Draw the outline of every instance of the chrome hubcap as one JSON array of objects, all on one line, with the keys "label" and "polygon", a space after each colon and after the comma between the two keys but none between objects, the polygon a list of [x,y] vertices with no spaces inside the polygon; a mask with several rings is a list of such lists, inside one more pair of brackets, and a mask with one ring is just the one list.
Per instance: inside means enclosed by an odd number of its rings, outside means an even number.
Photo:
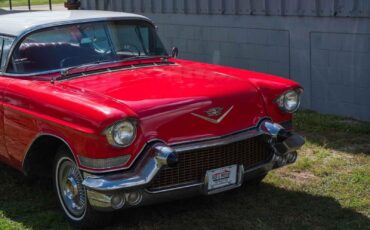
[{"label": "chrome hubcap", "polygon": [[58,174],[58,180],[60,195],[63,200],[65,207],[73,216],[77,217],[81,217],[84,213],[86,209],[86,192],[84,187],[82,184],[82,177],[78,169],[74,163],[69,160],[65,160],[60,163]]}]

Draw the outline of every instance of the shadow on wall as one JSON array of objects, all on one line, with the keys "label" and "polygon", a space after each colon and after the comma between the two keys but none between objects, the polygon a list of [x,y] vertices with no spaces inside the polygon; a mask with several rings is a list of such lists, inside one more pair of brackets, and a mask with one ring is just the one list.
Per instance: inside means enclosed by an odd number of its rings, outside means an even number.
[{"label": "shadow on wall", "polygon": [[[247,187],[222,194],[206,197],[199,197],[153,206],[134,209],[115,213],[113,229],[141,229],[158,228],[175,229],[204,228],[257,229],[274,228],[279,229],[302,228],[321,228],[364,229],[370,225],[370,219],[352,210],[343,208],[332,198],[312,195],[306,193],[282,189],[263,183],[258,187]],[[57,209],[50,184],[36,182],[28,183],[22,175],[14,170],[0,164],[0,175],[2,182],[0,189],[0,229],[4,222],[11,221],[15,222],[21,227],[40,229],[51,228],[57,226],[63,226],[69,228],[63,217],[62,212]]]}]

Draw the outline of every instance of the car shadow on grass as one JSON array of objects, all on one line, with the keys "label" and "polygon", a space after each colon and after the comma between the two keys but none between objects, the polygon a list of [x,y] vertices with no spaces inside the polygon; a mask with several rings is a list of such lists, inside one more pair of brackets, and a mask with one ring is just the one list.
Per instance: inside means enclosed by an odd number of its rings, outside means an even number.
[{"label": "car shadow on grass", "polygon": [[262,182],[259,187],[248,187],[221,194],[206,197],[202,196],[144,208],[140,208],[116,213],[115,223],[114,226],[107,229],[148,229],[152,228],[189,229],[306,229],[364,229],[370,226],[370,219],[352,210],[341,207],[339,203],[332,198],[328,197],[316,196],[307,193],[285,190]]},{"label": "car shadow on grass", "polygon": [[[200,229],[293,229],[304,228],[309,229],[314,228],[321,229],[366,229],[370,224],[370,219],[352,210],[341,207],[339,203],[332,198],[313,195],[301,192],[282,189],[263,182],[259,187],[245,187],[222,194],[210,196],[203,196],[176,201],[158,205],[133,209],[114,213],[112,225],[105,229],[187,229],[191,228]],[[62,213],[57,207],[50,183],[36,181],[29,183],[22,174],[0,163],[0,178],[2,178],[2,184],[0,188],[0,229],[10,229],[3,227],[10,222],[14,229],[28,228],[33,229],[73,229],[65,220]]]}]

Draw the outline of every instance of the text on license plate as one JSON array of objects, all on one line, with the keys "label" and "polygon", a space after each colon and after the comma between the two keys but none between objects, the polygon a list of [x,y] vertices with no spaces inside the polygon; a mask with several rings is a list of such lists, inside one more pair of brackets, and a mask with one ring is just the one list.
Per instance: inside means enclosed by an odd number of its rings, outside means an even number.
[{"label": "text on license plate", "polygon": [[212,190],[223,187],[235,185],[237,182],[237,165],[230,165],[232,166],[227,166],[220,168],[209,170],[207,171],[206,175],[208,179],[208,190]]}]

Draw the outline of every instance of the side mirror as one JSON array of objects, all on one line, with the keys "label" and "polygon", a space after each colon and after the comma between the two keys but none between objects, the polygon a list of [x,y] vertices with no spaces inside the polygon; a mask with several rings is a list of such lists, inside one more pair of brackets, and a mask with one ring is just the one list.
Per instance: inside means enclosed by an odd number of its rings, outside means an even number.
[{"label": "side mirror", "polygon": [[173,47],[172,50],[171,55],[173,58],[177,58],[179,51],[177,47]]}]

